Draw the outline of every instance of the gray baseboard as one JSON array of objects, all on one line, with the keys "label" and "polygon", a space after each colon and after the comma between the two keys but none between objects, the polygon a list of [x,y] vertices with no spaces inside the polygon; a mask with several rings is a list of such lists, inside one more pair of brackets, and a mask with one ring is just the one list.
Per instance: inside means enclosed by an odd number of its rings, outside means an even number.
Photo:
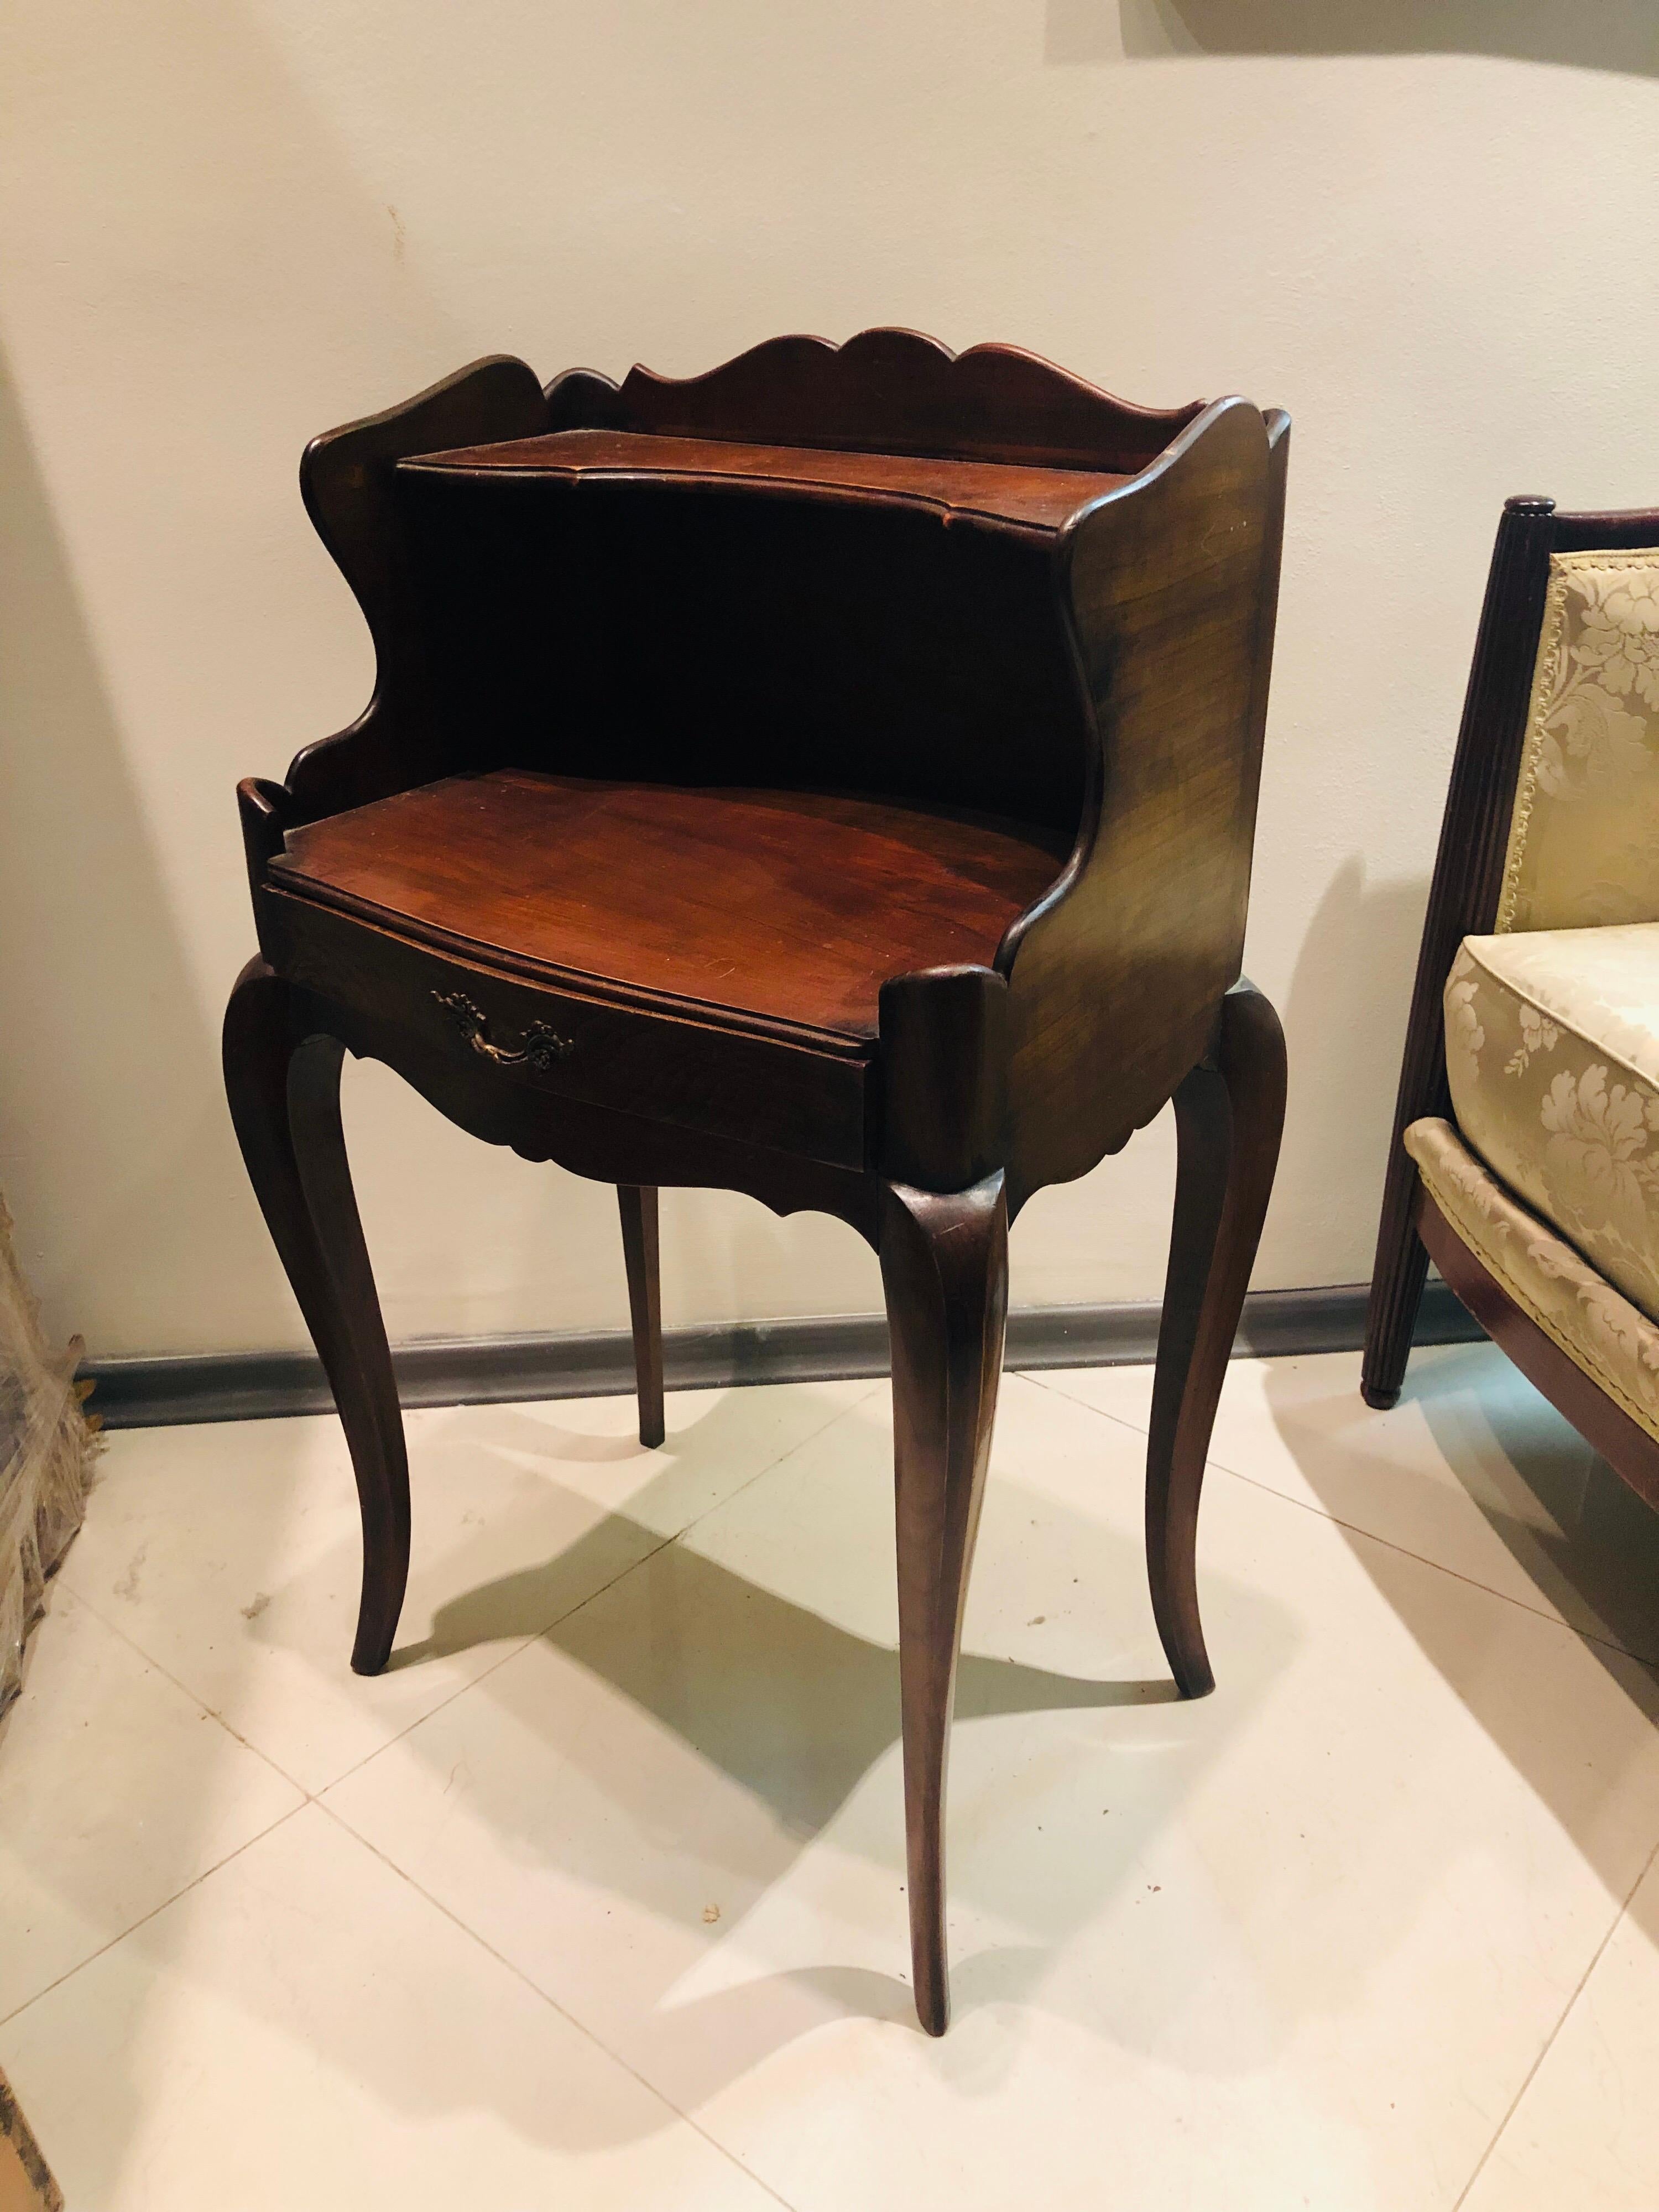
[{"label": "gray baseboard", "polygon": [[[308,1352],[277,1352],[88,1360],[80,1372],[94,1384],[89,1407],[112,1429],[295,1415],[331,1411],[332,1401],[319,1361]],[[409,1342],[393,1352],[400,1395],[404,1407],[444,1406],[623,1394],[634,1389],[631,1340],[622,1331],[550,1336],[517,1335]],[[890,1365],[886,1322],[878,1313],[703,1326],[665,1333],[665,1367],[668,1386],[681,1389],[883,1375]],[[1154,1301],[1016,1310],[1008,1316],[1007,1365],[1028,1370],[1139,1364],[1153,1358],[1160,1308]],[[1246,1302],[1235,1354],[1281,1355],[1355,1350],[1363,1343],[1368,1285],[1349,1285],[1252,1293]],[[1443,1283],[1426,1288],[1415,1340],[1420,1344],[1477,1341],[1483,1333]]]}]

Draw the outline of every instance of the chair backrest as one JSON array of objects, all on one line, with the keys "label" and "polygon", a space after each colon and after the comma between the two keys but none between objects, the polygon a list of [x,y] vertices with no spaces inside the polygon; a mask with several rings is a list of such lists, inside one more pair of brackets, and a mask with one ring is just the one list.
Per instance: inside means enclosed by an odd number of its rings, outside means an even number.
[{"label": "chair backrest", "polygon": [[1659,548],[1555,551],[1553,555],[1494,927],[1525,931],[1659,920]]}]

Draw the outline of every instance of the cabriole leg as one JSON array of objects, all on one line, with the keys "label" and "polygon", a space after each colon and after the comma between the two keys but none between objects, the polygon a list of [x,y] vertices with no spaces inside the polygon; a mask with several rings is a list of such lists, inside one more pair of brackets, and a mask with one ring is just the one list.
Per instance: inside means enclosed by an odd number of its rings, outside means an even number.
[{"label": "cabriole leg", "polygon": [[362,1587],[352,1665],[361,1674],[377,1674],[389,1656],[406,1585],[410,1542],[410,1500],[402,1419],[387,1342],[350,1180],[338,1109],[342,1045],[329,1037],[301,1035],[290,987],[257,958],[242,972],[228,1006],[223,1034],[224,1073],[231,1114],[249,1176],[287,1274],[329,1379],[350,1451],[360,1498],[363,1537]]},{"label": "cabriole leg", "polygon": [[1201,1485],[1215,1414],[1271,1191],[1281,1136],[1285,1093],[1285,1047],[1280,1024],[1267,998],[1242,981],[1223,1000],[1213,1058],[1191,1071],[1176,1092],[1179,1161],[1174,1225],[1158,1352],[1147,1463],[1146,1533],[1149,1577],[1155,1617],[1176,1683],[1185,1696],[1202,1696],[1214,1686],[1200,1620],[1195,1576],[1195,1540]]},{"label": "cabriole leg", "polygon": [[636,1382],[640,1442],[649,1449],[660,1445],[665,1437],[659,1281],[658,1192],[653,1187],[620,1185],[617,1188],[629,1301]]},{"label": "cabriole leg", "polygon": [[1002,1175],[999,1172],[965,1192],[940,1195],[890,1184],[883,1192],[879,1249],[892,1346],[901,1680],[909,1909],[915,1992],[919,2018],[930,2034],[943,2034],[949,2016],[943,1837],[946,1757],[962,1617],[986,1471],[1002,1354],[1007,1293],[1006,1215]]}]

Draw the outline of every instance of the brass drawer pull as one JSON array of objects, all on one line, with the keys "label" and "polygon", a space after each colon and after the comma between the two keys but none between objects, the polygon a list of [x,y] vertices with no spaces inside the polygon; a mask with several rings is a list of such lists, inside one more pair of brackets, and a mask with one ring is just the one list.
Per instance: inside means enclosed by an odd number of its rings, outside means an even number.
[{"label": "brass drawer pull", "polygon": [[475,1051],[501,1066],[528,1066],[544,1073],[574,1050],[574,1041],[538,1022],[526,1029],[522,1045],[515,1050],[493,1042],[487,1035],[488,1018],[483,1011],[460,992],[446,994],[434,990],[432,996],[453,1018],[458,1029]]}]

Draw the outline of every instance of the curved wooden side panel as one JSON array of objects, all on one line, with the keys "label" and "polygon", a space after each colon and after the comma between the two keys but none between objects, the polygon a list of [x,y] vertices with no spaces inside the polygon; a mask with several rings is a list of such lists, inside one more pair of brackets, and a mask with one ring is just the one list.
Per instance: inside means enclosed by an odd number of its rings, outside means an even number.
[{"label": "curved wooden side panel", "polygon": [[803,334],[771,338],[702,376],[671,380],[636,365],[619,386],[592,370],[571,370],[548,386],[549,428],[615,428],[669,434],[1090,467],[1133,474],[1149,465],[1202,410],[1203,402],[1160,411],[1115,398],[1024,349],[988,343],[956,355],[931,337],[902,329],[872,329],[840,345]]},{"label": "curved wooden side panel", "polygon": [[306,747],[291,763],[286,778],[300,819],[314,819],[411,787],[448,770],[432,698],[393,485],[396,462],[422,452],[539,434],[546,426],[546,403],[533,370],[514,357],[501,356],[480,360],[397,407],[316,437],[301,462],[301,490],[314,526],[354,592],[370,629],[376,652],[376,690],[364,714],[345,730]]},{"label": "curved wooden side panel", "polygon": [[1073,861],[1049,898],[1011,930],[997,961],[1011,980],[1011,1202],[1043,1185],[1079,1176],[1153,1115],[1204,1052],[1218,1003],[1241,969],[1281,532],[1287,418],[1232,398],[1214,403],[1141,479],[1107,495],[1072,526],[1059,556],[1082,687],[1097,732],[1097,782]]}]

